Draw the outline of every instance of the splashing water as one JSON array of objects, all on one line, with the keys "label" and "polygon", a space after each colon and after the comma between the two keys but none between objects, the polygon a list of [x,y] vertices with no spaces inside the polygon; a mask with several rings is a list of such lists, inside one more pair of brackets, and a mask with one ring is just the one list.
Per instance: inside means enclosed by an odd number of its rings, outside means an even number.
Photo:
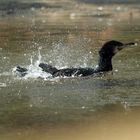
[{"label": "splashing water", "polygon": [[[53,50],[52,48],[49,53],[45,54],[45,58],[49,63],[50,64],[57,67],[58,69],[72,67],[92,67],[94,66],[94,62],[96,62],[93,56],[94,56],[91,50],[86,48],[85,50],[85,47],[84,42],[82,42],[81,40],[77,42],[74,42],[74,44],[63,44],[62,42],[56,43],[55,42],[52,46]],[[78,49],[76,49],[77,47],[78,45]]]},{"label": "splashing water", "polygon": [[[42,61],[42,57],[40,52],[41,48],[42,47],[39,47],[38,52],[38,59],[34,61],[33,58],[33,56],[31,56],[30,61],[30,65],[25,67],[28,69],[28,73],[23,77],[24,79],[33,78],[43,78],[45,81],[46,79],[51,77],[51,74],[47,73],[43,71],[42,70],[39,66],[39,65]],[[13,72],[15,75],[16,71],[16,68],[17,67],[13,68]]]},{"label": "splashing water", "polygon": [[[46,56],[45,54],[45,60],[43,59],[42,61],[41,49],[43,48],[41,47],[38,48],[37,59],[33,59],[36,54],[32,55],[30,58],[30,64],[24,67],[28,69],[28,73],[23,77],[21,77],[25,79],[32,78],[41,78],[45,80],[56,80],[56,78],[53,78],[51,74],[43,71],[42,70],[39,66],[40,63],[48,61],[48,63],[57,67],[58,69],[70,67],[72,66],[77,67],[89,67],[89,65],[91,66],[90,60],[91,61],[93,61],[93,54],[89,51],[85,53],[85,52],[82,48],[77,51],[75,51],[75,48],[71,46],[64,46],[65,45],[61,43],[55,44],[54,44],[53,48],[50,52],[49,54],[48,52]],[[14,74],[19,75],[16,70],[16,68],[13,69]],[[76,58],[78,59],[75,59]],[[57,78],[58,80],[58,77]]]}]

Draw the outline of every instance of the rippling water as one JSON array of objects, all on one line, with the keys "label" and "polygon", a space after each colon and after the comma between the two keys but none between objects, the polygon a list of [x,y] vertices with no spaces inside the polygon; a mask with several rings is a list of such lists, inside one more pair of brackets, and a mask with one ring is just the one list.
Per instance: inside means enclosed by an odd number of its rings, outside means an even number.
[{"label": "rippling water", "polygon": [[[58,10],[58,14],[55,8],[53,12],[52,8],[48,10],[43,8],[40,10],[32,9],[30,15],[28,11],[0,17],[0,77],[0,139],[4,140],[29,139],[52,140],[67,139],[80,140],[87,139],[110,140],[114,139],[127,140],[131,139],[140,140],[139,130],[140,126],[139,115],[140,117],[140,62],[140,31],[138,6],[134,5],[130,6],[120,5],[116,5],[110,8],[99,6],[100,7],[83,5],[78,7],[86,10],[81,12],[77,9],[64,11]],[[126,49],[122,51],[114,57],[113,62],[114,69],[113,74],[107,75],[100,77],[72,78],[49,78],[49,74],[42,72],[38,67],[39,62],[46,62],[59,68],[72,66],[77,67],[96,66],[98,59],[98,51],[104,42],[113,39],[125,42],[137,42],[139,46]],[[28,67],[31,72],[24,78],[19,78],[13,71],[14,67],[18,65]],[[125,9],[129,10],[126,13]],[[113,9],[115,7],[115,13]]]}]

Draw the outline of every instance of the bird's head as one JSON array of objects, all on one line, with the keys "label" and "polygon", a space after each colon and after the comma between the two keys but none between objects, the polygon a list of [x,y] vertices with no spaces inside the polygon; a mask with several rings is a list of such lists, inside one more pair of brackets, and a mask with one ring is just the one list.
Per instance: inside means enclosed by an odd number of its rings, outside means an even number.
[{"label": "bird's head", "polygon": [[136,45],[136,44],[132,42],[125,44],[121,42],[113,40],[111,41],[106,42],[100,50],[99,53],[100,56],[106,58],[111,58],[118,52],[124,48],[128,46],[131,46]]},{"label": "bird's head", "polygon": [[112,57],[119,51],[128,46],[131,46],[136,45],[136,44],[132,42],[125,44],[121,42],[113,40],[111,41],[109,41],[105,43],[102,47],[99,52],[100,58],[99,56],[99,61],[98,66],[96,71],[98,72],[99,71],[111,71],[113,69],[112,62]]}]

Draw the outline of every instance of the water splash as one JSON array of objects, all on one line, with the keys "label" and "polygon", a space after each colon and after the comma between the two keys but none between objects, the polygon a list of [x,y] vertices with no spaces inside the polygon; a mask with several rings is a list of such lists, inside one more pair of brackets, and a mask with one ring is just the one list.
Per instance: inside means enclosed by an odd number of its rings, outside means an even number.
[{"label": "water splash", "polygon": [[40,46],[38,49],[38,59],[34,61],[32,55],[30,59],[30,64],[27,68],[28,70],[28,74],[24,77],[25,79],[28,78],[43,78],[45,81],[48,77],[48,80],[51,76],[52,75],[43,71],[42,70],[39,66],[39,65],[42,61],[42,59],[41,52],[40,52],[42,48]]},{"label": "water splash", "polygon": [[49,50],[51,51],[45,55],[46,62],[47,60],[51,65],[55,66],[60,69],[60,68],[75,67],[92,67],[95,60],[94,60],[93,56],[94,56],[90,49],[85,48],[85,47],[84,43],[80,40],[81,41],[75,42],[74,46],[73,44],[63,44],[62,42],[56,43],[54,43],[52,47],[53,49]]},{"label": "water splash", "polygon": [[[47,73],[43,71],[42,70],[39,66],[39,65],[42,61],[42,57],[40,51],[42,49],[40,46],[38,49],[38,56],[37,60],[32,59],[35,57],[33,56],[31,56],[30,59],[30,64],[27,66],[25,66],[28,70],[27,74],[23,77],[24,79],[35,78],[43,78],[45,81],[46,79],[51,77],[51,74]],[[14,74],[18,75],[17,70],[16,72],[16,67],[14,67],[12,71],[13,71]]]},{"label": "water splash", "polygon": [[[26,79],[31,78],[35,78],[33,79],[40,78],[41,78],[45,80],[50,80],[54,79],[50,73],[47,73],[43,71],[42,70],[39,66],[39,64],[43,62],[47,62],[47,63],[52,65],[59,69],[63,68],[72,67],[87,67],[91,66],[91,60],[93,60],[93,55],[91,51],[90,50],[85,53],[85,50],[84,50],[82,45],[80,43],[81,50],[80,48],[77,52],[75,49],[75,46],[64,45],[64,44],[60,42],[61,43],[53,44],[53,49],[50,50],[47,54],[43,55],[41,53],[42,47],[39,47],[38,49],[38,53],[34,53],[34,54],[30,56],[30,64],[24,67],[28,69],[28,70],[27,74],[23,77],[22,78]],[[13,70],[14,74],[16,72],[16,68],[14,68]],[[18,73],[17,74],[18,76]]]}]

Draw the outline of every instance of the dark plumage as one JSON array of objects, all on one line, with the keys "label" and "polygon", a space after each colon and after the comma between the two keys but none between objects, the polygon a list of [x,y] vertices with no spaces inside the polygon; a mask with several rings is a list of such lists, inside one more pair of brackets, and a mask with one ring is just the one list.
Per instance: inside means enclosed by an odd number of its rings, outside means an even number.
[{"label": "dark plumage", "polygon": [[[98,67],[96,69],[92,68],[71,68],[57,69],[57,68],[50,65],[43,63],[38,64],[40,65],[38,66],[42,68],[43,72],[44,71],[51,74],[53,77],[64,76],[70,77],[71,76],[86,76],[93,75],[99,73],[111,71],[113,70],[112,61],[112,57],[119,51],[126,47],[127,46],[134,45],[136,44],[132,42],[130,43],[124,44],[118,41],[116,41],[112,40],[105,43],[102,47],[99,52],[99,58]],[[16,70],[17,71],[19,72],[21,76],[25,76],[28,72],[29,71],[25,68],[21,68],[23,67],[18,66]]]},{"label": "dark plumage", "polygon": [[16,67],[16,71],[17,71],[19,76],[21,77],[25,76],[28,72],[28,69],[18,66]]}]

